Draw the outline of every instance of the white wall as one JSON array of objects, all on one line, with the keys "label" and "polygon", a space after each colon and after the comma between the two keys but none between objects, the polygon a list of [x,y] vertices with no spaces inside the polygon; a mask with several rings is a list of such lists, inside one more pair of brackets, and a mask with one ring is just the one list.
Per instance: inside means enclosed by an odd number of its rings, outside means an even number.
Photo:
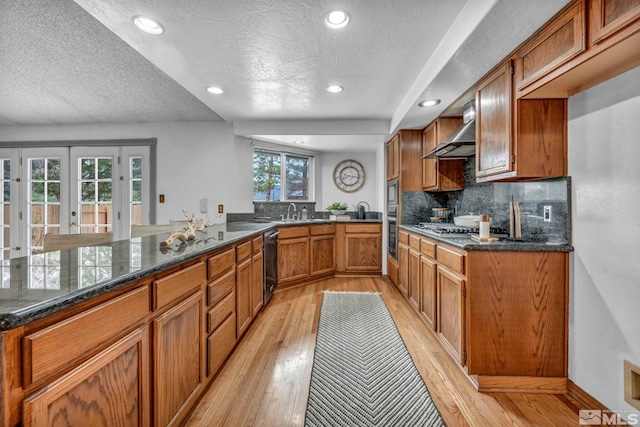
[{"label": "white wall", "polygon": [[164,223],[171,219],[181,219],[183,209],[200,217],[199,200],[203,198],[208,199],[210,219],[215,218],[218,204],[223,204],[225,212],[252,212],[252,151],[249,140],[234,136],[231,125],[224,122],[181,122],[177,123],[142,123],[105,124],[73,126],[48,126],[0,127],[0,141],[76,140],[157,138],[157,193],[165,195],[165,204],[157,204],[157,223]]},{"label": "white wall", "polygon": [[640,211],[640,87],[640,71],[639,67],[569,99],[569,174],[572,178],[573,251],[572,258],[570,307],[569,377],[573,382],[613,411],[629,411],[634,410],[623,399],[623,359],[640,366],[640,222],[638,218]]},{"label": "white wall", "polygon": [[[316,195],[316,210],[320,211],[325,210],[327,206],[335,202],[341,202],[345,203],[349,206],[348,210],[353,211],[355,205],[361,201],[366,201],[370,206],[372,211],[381,211],[378,203],[380,199],[379,192],[379,184],[377,183],[378,171],[377,154],[373,152],[369,153],[357,152],[347,153],[322,153],[321,178],[322,180],[320,188]],[[333,172],[335,167],[339,162],[348,159],[352,159],[361,163],[365,169],[366,179],[362,188],[355,192],[351,193],[346,193],[337,188],[333,180]]]}]

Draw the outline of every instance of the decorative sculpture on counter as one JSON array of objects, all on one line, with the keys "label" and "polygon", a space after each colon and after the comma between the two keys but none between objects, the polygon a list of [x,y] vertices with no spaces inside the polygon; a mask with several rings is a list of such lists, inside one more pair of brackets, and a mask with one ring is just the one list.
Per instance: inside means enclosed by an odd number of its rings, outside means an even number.
[{"label": "decorative sculpture on counter", "polygon": [[183,214],[187,219],[187,225],[184,229],[184,231],[176,232],[172,233],[166,240],[160,243],[160,248],[168,248],[174,241],[178,240],[185,244],[190,240],[194,240],[198,231],[202,232],[208,227],[216,225],[219,219],[222,215],[218,215],[213,223],[207,223],[207,216],[196,219],[194,215],[189,216],[186,210],[182,210]]}]

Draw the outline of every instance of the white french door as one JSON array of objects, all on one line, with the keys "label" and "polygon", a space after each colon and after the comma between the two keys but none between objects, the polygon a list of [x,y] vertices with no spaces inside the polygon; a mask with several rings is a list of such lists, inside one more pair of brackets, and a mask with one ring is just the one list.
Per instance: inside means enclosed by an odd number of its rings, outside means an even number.
[{"label": "white french door", "polygon": [[[148,146],[103,146],[79,147],[49,147],[0,149],[0,161],[4,167],[1,194],[3,202],[2,221],[0,229],[5,259],[42,252],[45,234],[88,233],[113,232],[115,241],[130,237],[130,224],[148,223],[150,212],[150,159]],[[21,226],[9,228],[9,224]]]}]

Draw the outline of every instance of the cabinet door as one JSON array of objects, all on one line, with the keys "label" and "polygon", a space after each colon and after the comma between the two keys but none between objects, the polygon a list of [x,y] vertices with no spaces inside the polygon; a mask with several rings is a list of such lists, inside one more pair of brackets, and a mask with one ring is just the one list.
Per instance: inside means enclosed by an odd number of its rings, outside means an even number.
[{"label": "cabinet door", "polygon": [[592,0],[588,2],[590,6],[591,40],[592,44],[596,45],[634,21],[640,17],[640,1],[636,0]]},{"label": "cabinet door", "polygon": [[145,325],[126,336],[75,369],[24,400],[23,411],[23,426],[51,426],[56,425],[97,426],[101,425],[116,426],[150,426],[148,343],[148,327]]},{"label": "cabinet door", "polygon": [[437,326],[436,317],[436,304],[437,288],[436,265],[434,261],[424,256],[420,256],[420,263],[421,287],[421,296],[420,313],[422,317],[430,327],[431,329],[435,331]]},{"label": "cabinet door", "polygon": [[507,61],[498,69],[492,73],[480,83],[476,95],[476,103],[477,107],[476,118],[476,176],[481,177],[511,171],[513,150],[512,141],[512,115],[513,111],[512,90],[512,68],[511,61]]},{"label": "cabinet door", "polygon": [[401,242],[398,246],[398,288],[405,298],[409,297],[408,296],[409,270],[409,246]]},{"label": "cabinet door", "polygon": [[420,272],[420,253],[412,248],[409,249],[409,270],[408,285],[407,289],[408,295],[407,295],[409,303],[418,311],[420,310],[420,281],[421,277]]},{"label": "cabinet door", "polygon": [[437,329],[438,335],[441,341],[458,363],[464,366],[465,362],[464,319],[465,314],[463,293],[465,290],[465,281],[453,273],[439,266],[437,272],[437,296],[438,300],[437,307],[438,316],[437,321]]},{"label": "cabinet door", "polygon": [[259,312],[263,305],[264,294],[263,296],[264,288],[264,268],[263,261],[264,259],[262,251],[253,254],[251,265],[251,296],[252,318]]},{"label": "cabinet door", "polygon": [[[438,187],[437,176],[437,159],[422,159],[422,185],[425,190],[437,188]],[[422,155],[424,156],[436,147],[437,143],[436,134],[437,122],[434,122],[426,127],[423,132],[422,147]]]},{"label": "cabinet door", "polygon": [[345,246],[346,260],[345,271],[350,272],[377,272],[381,271],[381,233],[352,233],[354,234],[347,233],[345,236]]},{"label": "cabinet door", "polygon": [[253,310],[251,298],[252,286],[251,263],[253,259],[249,258],[237,265],[237,271],[236,276],[237,280],[236,285],[236,308],[237,330],[237,340],[241,337],[251,321],[253,314]]},{"label": "cabinet door", "polygon": [[399,138],[397,135],[387,143],[387,180],[395,179],[399,177],[399,173],[400,169],[399,167],[400,147],[399,142]]},{"label": "cabinet door", "polygon": [[309,237],[298,237],[300,238],[282,239],[279,238],[277,242],[278,260],[278,284],[289,282],[305,278],[309,276]]},{"label": "cabinet door", "polygon": [[176,425],[183,419],[199,396],[206,374],[205,368],[204,321],[204,290],[201,290],[153,321],[154,351],[154,424],[163,426]]},{"label": "cabinet door", "polygon": [[319,235],[310,237],[310,246],[311,254],[310,258],[311,266],[311,276],[319,275],[335,271],[336,262],[335,261],[335,235]]}]

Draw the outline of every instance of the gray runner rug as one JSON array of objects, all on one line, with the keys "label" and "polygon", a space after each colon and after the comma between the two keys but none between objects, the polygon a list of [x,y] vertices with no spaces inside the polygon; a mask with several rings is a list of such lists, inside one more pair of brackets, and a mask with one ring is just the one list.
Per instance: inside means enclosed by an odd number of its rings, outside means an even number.
[{"label": "gray runner rug", "polygon": [[345,292],[333,292],[325,291],[322,301],[305,423],[306,427],[345,426],[387,426],[391,427],[410,426],[446,426],[411,358],[384,302],[379,293]]}]

